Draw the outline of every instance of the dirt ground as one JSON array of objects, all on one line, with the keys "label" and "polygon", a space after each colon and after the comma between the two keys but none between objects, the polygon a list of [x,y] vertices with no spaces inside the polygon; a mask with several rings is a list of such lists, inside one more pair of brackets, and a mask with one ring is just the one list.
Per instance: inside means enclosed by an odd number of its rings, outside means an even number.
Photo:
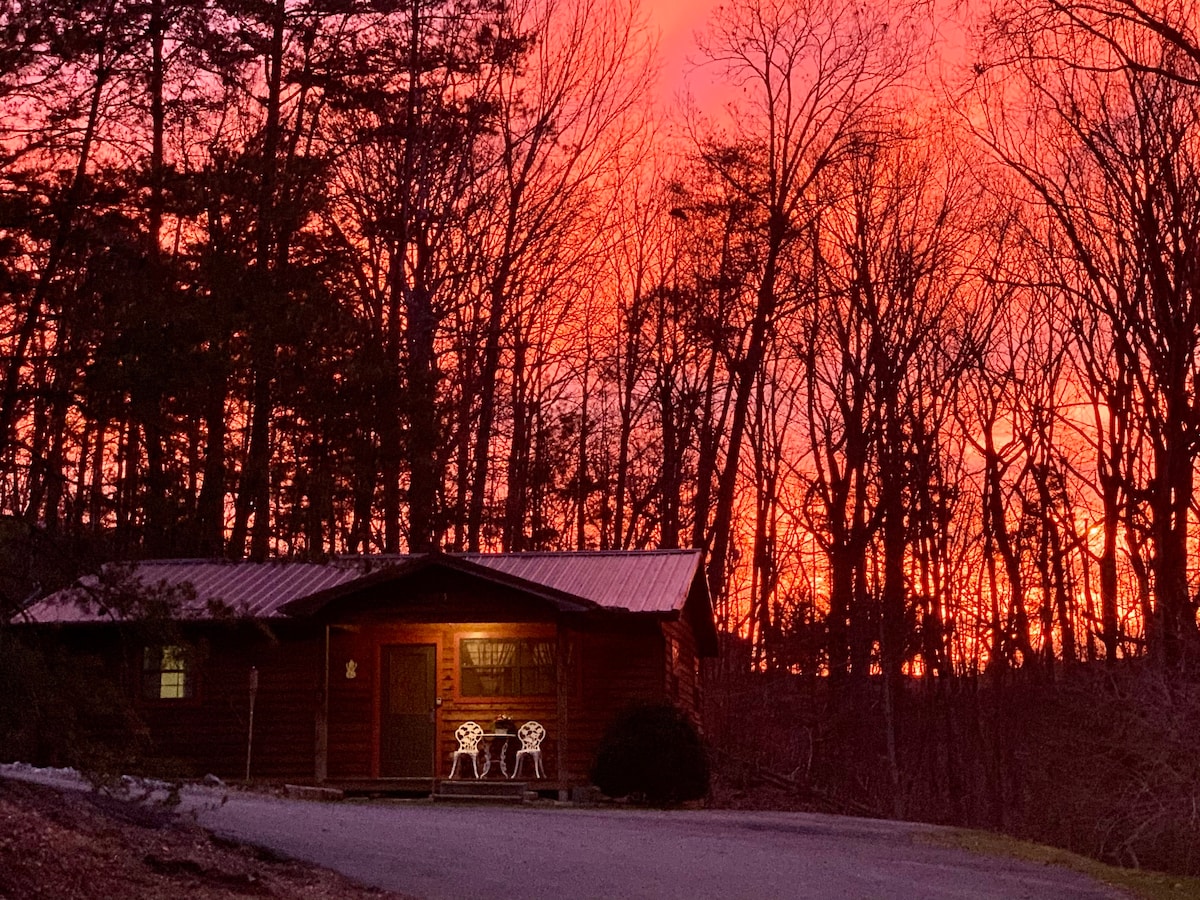
[{"label": "dirt ground", "polygon": [[139,805],[107,798],[99,794],[54,789],[0,778],[0,900],[93,900],[97,898],[147,898],[186,897],[198,900],[263,897],[285,900],[359,899],[404,900],[403,895],[362,887],[337,874],[304,863],[282,859],[264,851],[217,839],[198,828],[176,821],[170,810],[160,805]]}]

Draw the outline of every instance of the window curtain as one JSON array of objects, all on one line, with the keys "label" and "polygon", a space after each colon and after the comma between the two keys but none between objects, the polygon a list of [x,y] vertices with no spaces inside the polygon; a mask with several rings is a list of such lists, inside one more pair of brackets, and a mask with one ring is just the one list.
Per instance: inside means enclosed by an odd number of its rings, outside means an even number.
[{"label": "window curtain", "polygon": [[516,641],[482,640],[475,641],[464,641],[462,647],[466,665],[478,668],[499,668],[513,665],[517,646]]}]

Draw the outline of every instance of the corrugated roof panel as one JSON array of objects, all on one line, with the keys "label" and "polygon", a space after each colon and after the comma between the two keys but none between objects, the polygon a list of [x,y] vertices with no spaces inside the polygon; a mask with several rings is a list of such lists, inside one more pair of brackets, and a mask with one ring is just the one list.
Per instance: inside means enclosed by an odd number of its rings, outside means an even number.
[{"label": "corrugated roof panel", "polygon": [[464,554],[468,560],[504,573],[589,600],[605,607],[626,609],[635,612],[669,612],[681,609],[688,595],[701,558],[700,550],[674,550],[670,551],[612,551],[496,554]]},{"label": "corrugated roof panel", "polygon": [[[496,571],[607,607],[635,612],[668,613],[683,608],[701,560],[699,550],[670,551],[621,551],[495,554],[461,554],[461,558]],[[277,618],[285,604],[349,582],[382,565],[398,564],[411,556],[348,558],[327,563],[170,560],[138,562],[133,571],[144,585],[175,587],[190,584],[195,592],[194,600],[179,612],[181,618],[212,618],[216,607],[227,607],[234,615],[255,618]],[[34,604],[25,614],[34,622],[76,623],[110,621],[109,613],[86,601],[95,578]]]},{"label": "corrugated roof panel", "polygon": [[[255,618],[271,618],[277,616],[282,605],[290,601],[352,580],[360,575],[359,567],[343,565],[290,562],[236,562],[174,560],[137,563],[134,569],[135,575],[147,588],[162,584],[168,588],[191,584],[196,598],[179,611],[182,618],[211,618],[214,606],[228,607],[234,615]],[[30,607],[25,613],[33,622],[97,622],[110,620],[111,615],[87,600],[97,581],[93,578],[74,588],[59,592]]]}]

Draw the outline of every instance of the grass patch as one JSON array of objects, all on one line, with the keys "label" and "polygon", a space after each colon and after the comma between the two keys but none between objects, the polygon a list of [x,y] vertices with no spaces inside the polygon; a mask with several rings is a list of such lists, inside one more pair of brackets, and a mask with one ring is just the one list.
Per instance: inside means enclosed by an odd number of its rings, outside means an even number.
[{"label": "grass patch", "polygon": [[1185,898],[1200,898],[1200,878],[1177,876],[1156,872],[1116,867],[1058,848],[1019,840],[1005,835],[965,829],[946,829],[924,834],[921,838],[935,845],[953,847],[987,855],[1006,857],[1039,864],[1056,866],[1078,872],[1103,883],[1129,892],[1132,896],[1146,900],[1181,900]]}]

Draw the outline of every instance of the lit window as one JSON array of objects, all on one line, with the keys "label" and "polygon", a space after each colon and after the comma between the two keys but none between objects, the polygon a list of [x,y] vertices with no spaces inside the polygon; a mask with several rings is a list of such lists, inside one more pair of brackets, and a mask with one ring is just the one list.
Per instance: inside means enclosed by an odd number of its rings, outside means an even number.
[{"label": "lit window", "polygon": [[554,645],[552,641],[532,639],[465,639],[460,642],[461,695],[466,696],[510,696],[549,695],[555,692],[555,668]]},{"label": "lit window", "polygon": [[143,677],[143,696],[147,699],[160,699],[165,700],[186,699],[193,696],[194,679],[185,649],[177,645],[165,645],[157,647],[147,647],[144,654]]}]

